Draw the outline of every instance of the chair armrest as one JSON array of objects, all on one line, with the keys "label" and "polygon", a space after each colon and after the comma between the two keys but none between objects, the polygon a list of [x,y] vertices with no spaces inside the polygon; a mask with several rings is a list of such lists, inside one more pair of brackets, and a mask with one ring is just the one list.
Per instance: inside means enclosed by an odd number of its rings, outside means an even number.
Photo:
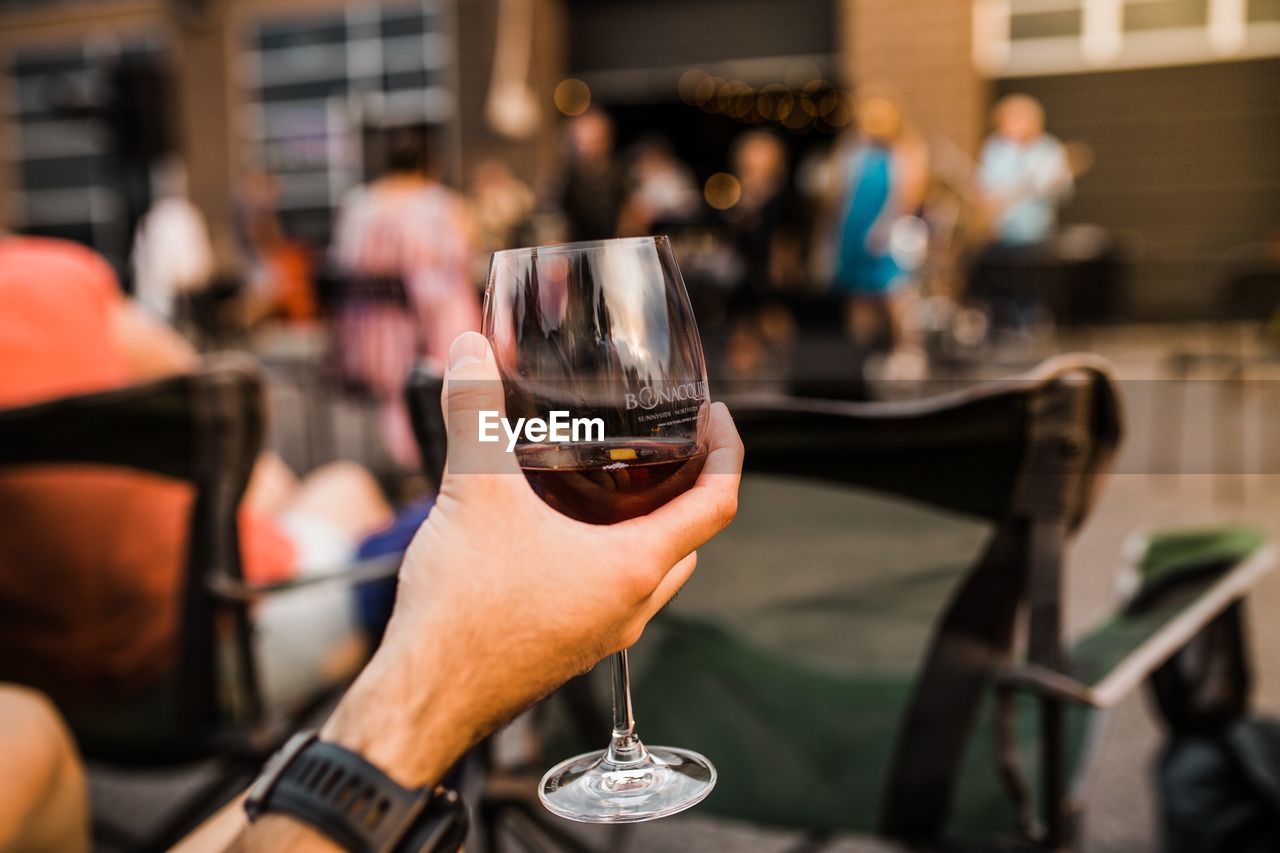
[{"label": "chair armrest", "polygon": [[1089,633],[1073,646],[1066,673],[1031,664],[1021,665],[1006,671],[1000,680],[1005,687],[1022,688],[1097,708],[1112,708],[1142,684],[1148,676],[1177,653],[1232,604],[1243,598],[1275,566],[1276,548],[1268,544],[1219,574],[1182,583],[1174,593],[1150,608],[1137,613],[1117,615]]},{"label": "chair armrest", "polygon": [[351,585],[371,581],[392,578],[397,574],[403,558],[402,552],[353,562],[333,572],[323,573],[267,584],[253,584],[222,574],[213,575],[208,582],[209,591],[215,596],[225,601],[238,602],[250,602],[288,591],[334,584]]}]

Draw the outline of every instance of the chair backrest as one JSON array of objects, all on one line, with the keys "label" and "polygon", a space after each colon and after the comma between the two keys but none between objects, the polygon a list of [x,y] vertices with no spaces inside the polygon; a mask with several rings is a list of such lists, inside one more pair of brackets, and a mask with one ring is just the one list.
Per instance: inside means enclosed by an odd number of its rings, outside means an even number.
[{"label": "chair backrest", "polygon": [[[906,402],[862,403],[790,398],[740,398],[730,405],[747,450],[746,467],[751,471],[822,480],[840,485],[874,489],[995,522],[1026,512],[1046,498],[1058,502],[1073,527],[1087,512],[1099,480],[1120,439],[1121,427],[1118,399],[1108,364],[1091,355],[1070,355],[1053,358],[1026,375],[984,383],[957,392]],[[1053,459],[1071,461],[1066,471]],[[1058,482],[1065,473],[1073,475],[1069,481]]]},{"label": "chair backrest", "polygon": [[[224,356],[211,359],[197,372],[115,390],[64,398],[0,412],[0,467],[90,464],[121,467],[191,483],[195,491],[188,536],[175,670],[169,682],[163,731],[141,732],[138,740],[127,744],[110,743],[111,736],[83,745],[89,753],[135,761],[147,747],[148,733],[154,736],[156,754],[175,759],[174,745],[189,746],[215,730],[223,718],[215,623],[227,613],[242,640],[248,637],[248,616],[243,606],[221,610],[210,594],[209,581],[216,573],[241,578],[236,512],[263,440],[264,401],[260,376],[250,360]],[[245,652],[237,663],[247,689],[246,703],[251,713],[260,714],[250,656]],[[237,644],[247,652],[247,641]]]},{"label": "chair backrest", "polygon": [[348,273],[331,267],[317,276],[317,289],[322,316],[327,320],[329,332],[328,368],[333,377],[347,392],[360,396],[386,397],[395,392],[424,344],[410,289],[400,275],[361,275]]},{"label": "chair backrest", "polygon": [[898,736],[882,802],[880,831],[898,838],[932,837],[944,827],[963,752],[984,696],[999,668],[1007,662],[1021,612],[1027,612],[1028,659],[1057,670],[1063,662],[1061,562],[1066,538],[1087,516],[1122,434],[1119,401],[1108,364],[1090,355],[1053,358],[1032,373],[921,401],[869,404],[798,400],[744,400],[731,407],[745,443],[747,470],[817,480],[886,493],[989,521],[996,526],[983,553],[962,578],[935,625],[922,668]]}]

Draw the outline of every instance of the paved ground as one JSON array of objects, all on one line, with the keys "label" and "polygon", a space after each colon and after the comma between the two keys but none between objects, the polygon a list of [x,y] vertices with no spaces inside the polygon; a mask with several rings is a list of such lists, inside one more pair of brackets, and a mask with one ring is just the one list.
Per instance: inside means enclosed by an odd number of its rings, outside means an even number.
[{"label": "paved ground", "polygon": [[[1280,393],[1272,394],[1269,383],[1256,383],[1240,396],[1219,383],[1199,383],[1182,393],[1180,408],[1176,386],[1161,379],[1160,360],[1174,345],[1207,351],[1240,346],[1237,339],[1216,330],[1124,330],[1091,336],[1080,343],[1112,359],[1126,385],[1129,432],[1115,475],[1071,553],[1068,581],[1069,624],[1077,631],[1103,614],[1114,599],[1117,570],[1123,563],[1124,543],[1135,531],[1178,524],[1250,519],[1264,525],[1280,540],[1280,468],[1266,469],[1268,425],[1280,416]],[[1109,715],[1085,789],[1086,817],[1083,848],[1092,853],[1124,853],[1157,849],[1150,769],[1159,749],[1160,734],[1141,695]],[[797,839],[695,815],[639,827],[627,847],[637,851],[783,851]],[[1272,576],[1257,592],[1251,603],[1258,705],[1265,713],[1280,713],[1280,658],[1267,653],[1280,647],[1280,624],[1264,618],[1280,601],[1280,576]],[[97,771],[94,775],[94,796],[105,812],[155,817],[194,779],[192,773],[140,782]],[[1207,449],[1224,444],[1245,445],[1252,472],[1242,476],[1225,470],[1220,459]],[[863,840],[842,837],[830,850],[847,853],[894,849]],[[350,425],[346,444],[359,444]],[[286,446],[296,453],[297,441],[285,440]]]}]

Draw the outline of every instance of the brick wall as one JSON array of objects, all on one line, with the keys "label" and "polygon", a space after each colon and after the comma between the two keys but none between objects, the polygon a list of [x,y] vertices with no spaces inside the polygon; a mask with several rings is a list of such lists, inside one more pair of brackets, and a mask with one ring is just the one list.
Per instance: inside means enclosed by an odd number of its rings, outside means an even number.
[{"label": "brick wall", "polygon": [[911,121],[933,142],[944,136],[967,152],[975,154],[981,138],[989,87],[972,62],[971,0],[840,0],[841,60],[845,81],[851,85],[888,84],[900,95]]}]

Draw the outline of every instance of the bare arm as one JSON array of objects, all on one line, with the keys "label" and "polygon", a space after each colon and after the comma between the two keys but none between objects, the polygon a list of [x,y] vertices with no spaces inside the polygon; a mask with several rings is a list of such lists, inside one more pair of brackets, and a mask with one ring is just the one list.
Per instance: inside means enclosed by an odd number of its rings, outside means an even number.
[{"label": "bare arm", "polygon": [[199,356],[191,345],[171,327],[151,315],[131,300],[122,300],[112,308],[111,326],[116,345],[124,355],[132,377],[137,380],[144,380],[190,371],[199,364]]},{"label": "bare arm", "polygon": [[895,152],[899,176],[898,187],[898,200],[899,210],[904,213],[913,213],[919,209],[924,202],[928,188],[929,174],[929,157],[927,145],[920,139],[912,135],[904,139]]},{"label": "bare arm", "polygon": [[[479,411],[504,409],[501,384],[487,341],[469,332],[453,343],[444,402],[449,426],[449,461],[436,506],[414,539],[401,568],[396,608],[383,643],[321,731],[321,737],[356,751],[405,787],[435,783],[476,742],[529,705],[612,652],[632,645],[652,617],[693,573],[697,548],[725,527],[735,514],[743,448],[727,410],[720,403],[712,408],[708,460],[695,487],[647,516],[609,526],[588,525],[567,518],[543,503],[532,491],[512,456],[498,444],[480,444],[477,433]],[[330,850],[334,847],[312,830],[284,816],[267,816],[248,827],[234,808],[204,826],[184,844],[184,850]],[[503,536],[489,536],[495,518],[503,519]]]}]

